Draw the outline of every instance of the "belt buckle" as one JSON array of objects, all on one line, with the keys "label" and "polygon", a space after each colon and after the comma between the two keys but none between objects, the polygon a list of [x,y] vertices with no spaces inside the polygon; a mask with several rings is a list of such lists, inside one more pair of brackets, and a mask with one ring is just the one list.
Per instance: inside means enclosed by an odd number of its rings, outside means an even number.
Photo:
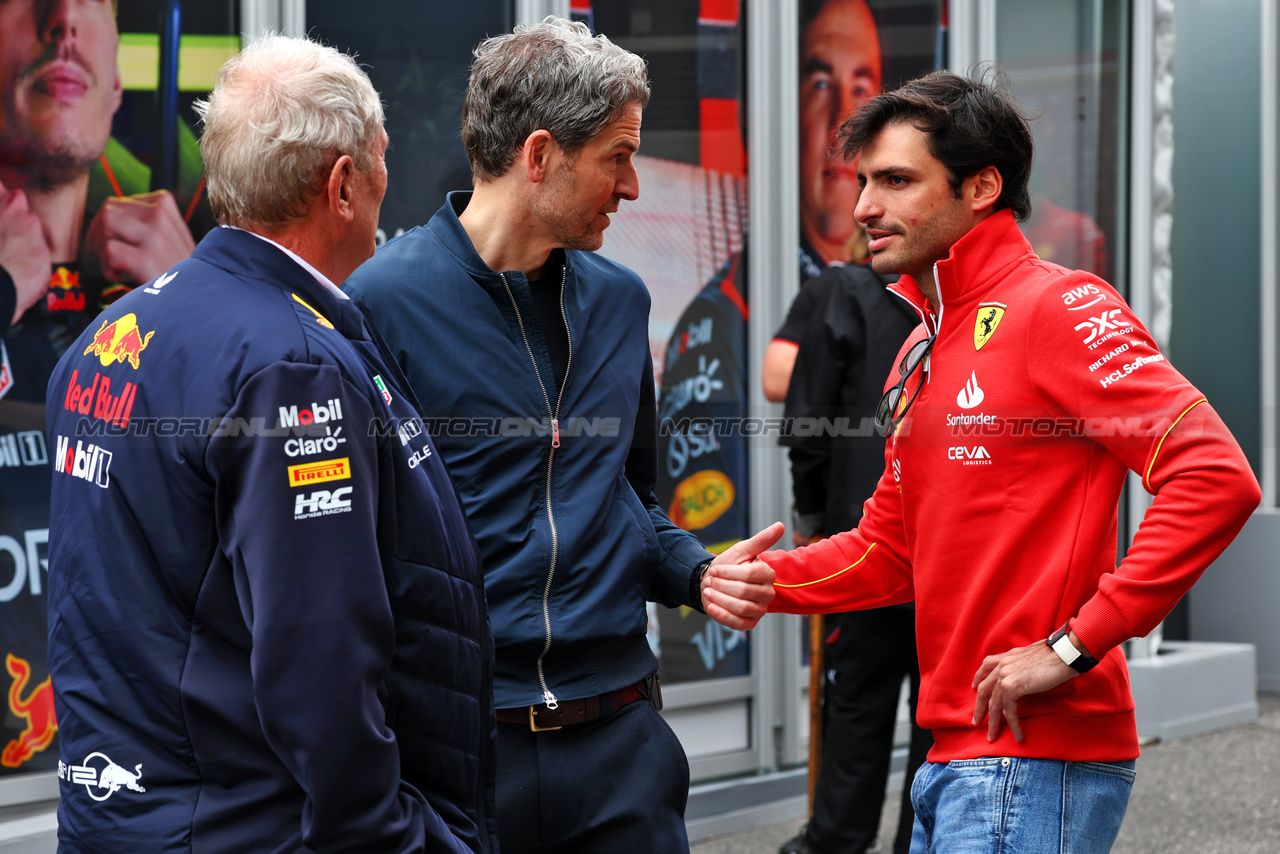
[{"label": "belt buckle", "polygon": [[539,726],[536,722],[536,706],[528,706],[529,720],[529,724],[531,732],[556,731],[562,729],[562,726],[551,726],[545,727]]}]

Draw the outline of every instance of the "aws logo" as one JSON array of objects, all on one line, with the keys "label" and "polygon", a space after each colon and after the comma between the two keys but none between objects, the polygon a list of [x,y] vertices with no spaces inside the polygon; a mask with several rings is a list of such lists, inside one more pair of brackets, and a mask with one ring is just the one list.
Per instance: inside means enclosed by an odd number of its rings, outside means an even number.
[{"label": "aws logo", "polygon": [[992,465],[993,461],[985,446],[952,446],[947,449],[947,459],[960,462],[964,465]]},{"label": "aws logo", "polygon": [[1060,295],[1066,307],[1072,311],[1084,310],[1106,300],[1106,296],[1097,285],[1088,284],[1083,286],[1074,288]]},{"label": "aws logo", "polygon": [[31,669],[28,661],[8,653],[5,660],[6,668],[13,681],[8,692],[8,706],[11,713],[27,722],[22,732],[5,746],[0,757],[0,767],[17,768],[48,747],[58,731],[54,707],[54,696],[50,677],[47,677],[36,686],[25,699],[21,696],[29,681]]}]

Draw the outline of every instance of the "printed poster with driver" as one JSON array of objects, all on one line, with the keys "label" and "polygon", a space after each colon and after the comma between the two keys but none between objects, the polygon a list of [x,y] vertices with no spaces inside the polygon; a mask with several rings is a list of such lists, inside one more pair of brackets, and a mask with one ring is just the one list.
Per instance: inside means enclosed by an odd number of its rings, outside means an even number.
[{"label": "printed poster with driver", "polygon": [[[130,380],[78,376],[71,388],[55,389],[46,404],[46,386],[54,364],[82,331],[100,326],[96,316],[104,306],[182,260],[214,222],[204,192],[192,102],[210,90],[220,65],[240,49],[239,3],[226,0],[129,0],[77,3],[9,0],[0,3],[0,218],[38,210],[39,236],[22,254],[48,261],[48,281],[36,302],[14,322],[0,318],[0,636],[4,701],[0,718],[0,778],[35,772],[58,772],[85,783],[96,799],[137,781],[132,771],[103,756],[75,757],[81,765],[59,768],[56,713],[47,663],[46,589],[50,485],[53,476],[72,475],[110,489],[110,454],[96,447],[91,436],[66,437],[64,448],[45,440],[45,406],[72,408],[87,422],[127,423],[136,386]],[[116,324],[99,330],[100,357],[136,369],[147,343],[145,331]]]}]

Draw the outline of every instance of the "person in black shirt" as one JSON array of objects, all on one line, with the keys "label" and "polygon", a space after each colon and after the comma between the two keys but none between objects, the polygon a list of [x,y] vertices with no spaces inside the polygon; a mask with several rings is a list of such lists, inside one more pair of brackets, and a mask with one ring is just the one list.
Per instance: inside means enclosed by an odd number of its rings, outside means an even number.
[{"label": "person in black shirt", "polygon": [[[886,289],[887,281],[862,264],[830,268],[807,284],[804,292],[827,295],[799,334],[799,349],[787,396],[785,415],[799,419],[829,419],[832,429],[798,432],[782,439],[789,449],[794,486],[793,536],[800,545],[855,527],[884,469],[884,441],[874,429],[875,410],[902,344],[920,319],[911,307]],[[813,814],[805,831],[782,847],[783,854],[840,854],[867,851],[876,838],[889,768],[902,678],[910,677],[911,738],[895,853],[907,854],[914,816],[909,796],[911,779],[933,742],[929,733],[914,722],[920,679],[915,642],[913,605],[831,614],[825,617],[826,646],[822,759],[814,797]]]},{"label": "person in black shirt", "polygon": [[801,11],[799,148],[800,226],[799,264],[801,288],[785,324],[764,352],[762,379],[766,400],[783,402],[798,343],[799,328],[791,334],[793,314],[802,325],[811,311],[824,305],[825,294],[814,300],[806,297],[804,285],[830,266],[854,262],[855,224],[853,216],[858,190],[853,164],[843,161],[836,138],[839,126],[864,100],[880,93],[882,82],[882,52],[875,20],[865,0],[804,0]]}]

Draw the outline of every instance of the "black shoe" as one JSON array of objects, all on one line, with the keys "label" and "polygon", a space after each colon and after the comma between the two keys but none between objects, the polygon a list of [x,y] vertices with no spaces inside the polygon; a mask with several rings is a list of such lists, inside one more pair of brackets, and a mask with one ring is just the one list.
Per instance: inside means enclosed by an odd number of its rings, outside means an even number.
[{"label": "black shoe", "polygon": [[779,850],[779,854],[818,854],[807,842],[803,832],[782,845]]},{"label": "black shoe", "polygon": [[[807,841],[805,833],[801,832],[800,834],[783,844],[779,850],[779,854],[821,854],[818,850],[810,845]],[[865,851],[865,854],[874,854],[881,851],[879,838],[877,837]]]}]

